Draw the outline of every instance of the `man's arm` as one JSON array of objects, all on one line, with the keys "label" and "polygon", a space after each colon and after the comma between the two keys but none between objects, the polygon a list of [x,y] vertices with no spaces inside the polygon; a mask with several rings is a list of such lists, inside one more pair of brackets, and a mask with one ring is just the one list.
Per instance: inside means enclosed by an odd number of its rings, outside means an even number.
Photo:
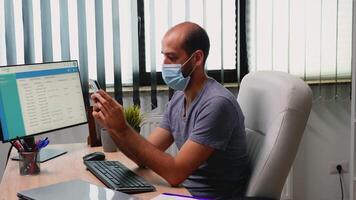
[{"label": "man's arm", "polygon": [[[168,131],[162,128],[158,127],[151,132],[147,139],[151,144],[163,152],[173,143],[173,138],[169,133]],[[120,149],[124,154],[132,160],[140,167],[145,167],[145,165],[133,154],[128,150],[124,148]]]},{"label": "man's arm", "polygon": [[174,157],[162,151],[158,148],[146,140],[141,136],[137,134],[134,134],[134,130],[130,127],[127,129],[119,132],[115,131],[112,135],[113,138],[120,148],[126,149],[132,153],[140,162],[154,171],[165,179],[169,183],[173,186],[177,186],[187,178],[191,174],[203,163],[207,160],[214,150],[213,148],[188,140],[184,144],[176,156]]},{"label": "man's arm", "polygon": [[173,138],[161,141],[159,137],[171,137],[167,130],[161,129],[156,133],[150,136],[149,140],[154,142],[152,144],[134,131],[127,123],[124,117],[122,106],[113,99],[108,94],[101,90],[91,96],[95,103],[93,111],[93,115],[103,127],[107,128],[115,142],[124,153],[133,154],[132,155],[140,165],[142,164],[150,168],[165,179],[172,185],[178,185],[183,181],[199,167],[203,163],[207,160],[214,150],[213,148],[188,140],[181,148],[177,155],[174,157],[162,151],[165,149],[172,143]]}]

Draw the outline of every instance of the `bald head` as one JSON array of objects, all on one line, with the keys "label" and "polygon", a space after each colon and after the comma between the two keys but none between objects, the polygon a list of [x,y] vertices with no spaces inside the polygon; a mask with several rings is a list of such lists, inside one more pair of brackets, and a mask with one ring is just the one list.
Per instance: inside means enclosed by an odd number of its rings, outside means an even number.
[{"label": "bald head", "polygon": [[173,33],[177,39],[177,42],[180,42],[181,48],[189,55],[190,55],[197,50],[202,50],[204,54],[204,62],[205,62],[208,55],[209,54],[210,44],[209,38],[205,30],[197,24],[190,22],[185,22],[178,24],[171,28],[165,35],[165,37],[171,36]]}]

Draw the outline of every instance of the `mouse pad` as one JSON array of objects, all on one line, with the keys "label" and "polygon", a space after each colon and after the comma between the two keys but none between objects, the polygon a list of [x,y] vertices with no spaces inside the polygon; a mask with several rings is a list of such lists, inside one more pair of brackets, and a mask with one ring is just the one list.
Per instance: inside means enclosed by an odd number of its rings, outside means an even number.
[{"label": "mouse pad", "polygon": [[[42,149],[40,152],[39,162],[42,163],[59,156],[64,154],[68,152],[66,150],[56,149]],[[19,160],[19,156],[17,155],[13,157],[10,158],[13,160]]]}]

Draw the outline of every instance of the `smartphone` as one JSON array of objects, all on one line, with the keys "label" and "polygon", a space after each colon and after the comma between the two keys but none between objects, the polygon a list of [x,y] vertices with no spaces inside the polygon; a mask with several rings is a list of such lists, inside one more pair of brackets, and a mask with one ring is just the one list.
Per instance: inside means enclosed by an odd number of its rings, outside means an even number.
[{"label": "smartphone", "polygon": [[100,90],[101,88],[98,82],[96,81],[98,80],[90,79],[89,80],[89,86],[93,93],[94,93]]}]

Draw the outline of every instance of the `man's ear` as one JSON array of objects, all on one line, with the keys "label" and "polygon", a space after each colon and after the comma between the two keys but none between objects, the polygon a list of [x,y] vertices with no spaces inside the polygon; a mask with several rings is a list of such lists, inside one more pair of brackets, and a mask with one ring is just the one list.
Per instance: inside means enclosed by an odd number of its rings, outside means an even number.
[{"label": "man's ear", "polygon": [[205,56],[202,50],[197,50],[195,56],[195,65],[198,66],[202,66],[204,62],[204,58]]}]

